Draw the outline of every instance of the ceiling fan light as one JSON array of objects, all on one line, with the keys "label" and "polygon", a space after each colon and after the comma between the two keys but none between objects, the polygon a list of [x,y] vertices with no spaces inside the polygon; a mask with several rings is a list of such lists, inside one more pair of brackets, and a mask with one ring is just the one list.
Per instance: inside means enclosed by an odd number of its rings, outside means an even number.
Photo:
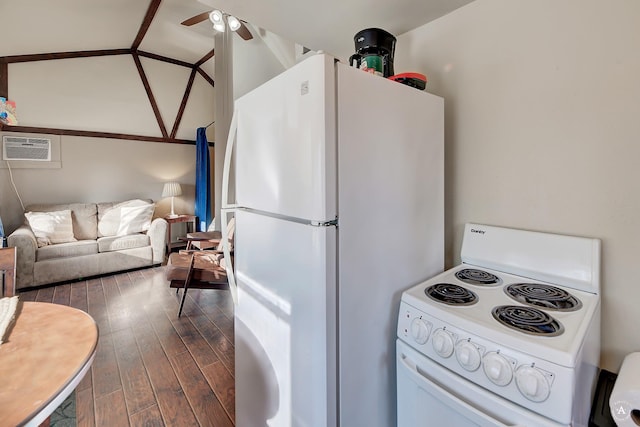
[{"label": "ceiling fan light", "polygon": [[227,19],[228,24],[231,31],[237,31],[241,26],[241,24],[238,18],[234,17],[236,16],[229,15]]},{"label": "ceiling fan light", "polygon": [[214,30],[220,32],[224,32],[225,30],[225,26],[223,22],[219,22],[221,23],[214,23],[213,26]]},{"label": "ceiling fan light", "polygon": [[223,15],[221,11],[216,9],[217,10],[213,10],[209,15],[209,18],[214,25],[219,23],[224,25],[223,22]]}]

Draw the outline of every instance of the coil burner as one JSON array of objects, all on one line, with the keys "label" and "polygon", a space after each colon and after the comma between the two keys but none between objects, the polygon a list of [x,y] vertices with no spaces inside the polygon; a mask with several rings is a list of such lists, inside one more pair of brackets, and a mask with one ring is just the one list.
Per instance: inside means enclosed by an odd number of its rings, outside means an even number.
[{"label": "coil burner", "polygon": [[457,278],[463,282],[474,285],[487,286],[496,286],[502,282],[500,278],[495,275],[485,271],[477,269],[463,269],[455,273],[456,278]]},{"label": "coil burner", "polygon": [[461,286],[448,283],[438,283],[427,288],[424,292],[430,298],[434,300],[448,305],[457,306],[468,306],[476,303],[479,297],[473,292]]},{"label": "coil burner", "polygon": [[524,304],[550,310],[561,311],[574,311],[580,309],[582,305],[581,301],[566,291],[557,287],[549,285],[532,283],[515,283],[504,288],[505,293],[517,301]]},{"label": "coil burner", "polygon": [[555,319],[546,313],[536,308],[510,305],[494,307],[491,313],[495,319],[502,324],[508,327],[531,335],[542,336],[558,336],[564,332],[564,327]]}]

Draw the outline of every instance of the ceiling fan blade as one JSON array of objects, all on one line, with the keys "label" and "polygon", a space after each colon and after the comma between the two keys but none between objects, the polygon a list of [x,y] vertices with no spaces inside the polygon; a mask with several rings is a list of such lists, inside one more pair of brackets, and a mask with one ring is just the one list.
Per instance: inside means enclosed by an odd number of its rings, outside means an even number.
[{"label": "ceiling fan blade", "polygon": [[235,31],[241,38],[245,40],[249,40],[253,39],[253,37],[251,33],[245,24],[245,21],[240,21],[241,25],[239,29]]},{"label": "ceiling fan blade", "polygon": [[206,12],[204,12],[200,14],[194,16],[182,22],[181,21],[181,25],[190,26],[199,23],[208,19],[209,17],[210,11]]}]

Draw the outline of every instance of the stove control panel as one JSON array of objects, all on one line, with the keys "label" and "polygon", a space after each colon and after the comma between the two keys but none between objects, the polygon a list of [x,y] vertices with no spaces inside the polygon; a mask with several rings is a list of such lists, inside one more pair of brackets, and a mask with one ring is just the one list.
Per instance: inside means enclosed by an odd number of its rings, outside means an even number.
[{"label": "stove control panel", "polygon": [[466,329],[461,321],[453,325],[429,312],[416,308],[402,301],[398,321],[398,337],[425,356],[472,382],[515,403],[540,413],[561,412],[566,402],[553,396],[565,396],[573,393],[574,370],[550,362],[486,338],[486,334],[470,333],[469,330],[481,330],[478,325],[468,324]]}]

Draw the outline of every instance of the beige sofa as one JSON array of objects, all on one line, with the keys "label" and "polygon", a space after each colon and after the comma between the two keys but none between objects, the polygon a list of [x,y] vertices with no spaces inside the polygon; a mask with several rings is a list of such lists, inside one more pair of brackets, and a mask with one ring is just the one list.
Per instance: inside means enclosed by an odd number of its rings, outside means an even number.
[{"label": "beige sofa", "polygon": [[30,205],[25,208],[25,223],[8,237],[8,245],[17,247],[16,289],[20,289],[67,281],[160,264],[164,261],[167,224],[163,218],[153,218],[153,201],[136,199],[122,202],[65,204],[51,205]]}]

